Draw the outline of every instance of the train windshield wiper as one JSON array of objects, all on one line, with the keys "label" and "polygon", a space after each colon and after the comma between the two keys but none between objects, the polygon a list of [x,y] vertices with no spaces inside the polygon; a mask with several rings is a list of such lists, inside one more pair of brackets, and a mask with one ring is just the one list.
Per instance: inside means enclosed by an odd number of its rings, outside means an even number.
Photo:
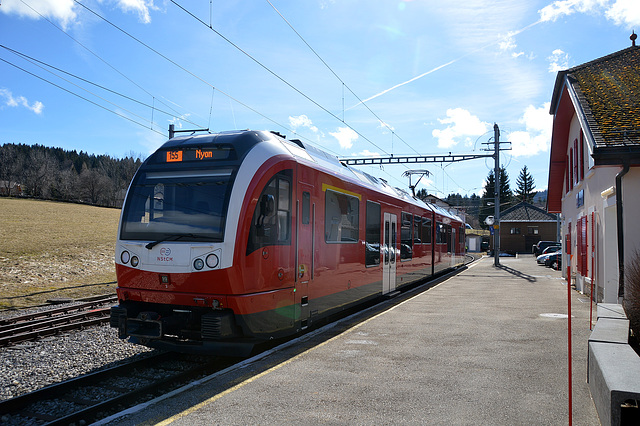
[{"label": "train windshield wiper", "polygon": [[151,242],[145,245],[145,249],[146,248],[150,250],[156,245],[166,241],[174,241],[185,237],[196,238],[197,238],[197,236],[193,234],[175,234],[168,236],[159,240]]}]

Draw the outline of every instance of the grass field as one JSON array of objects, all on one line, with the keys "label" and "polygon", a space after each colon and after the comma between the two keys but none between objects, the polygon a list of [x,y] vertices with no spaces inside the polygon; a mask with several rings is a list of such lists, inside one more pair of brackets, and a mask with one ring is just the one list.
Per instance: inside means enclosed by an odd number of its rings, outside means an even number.
[{"label": "grass field", "polygon": [[90,295],[113,293],[115,289],[115,272],[113,256],[120,210],[81,205],[35,200],[0,197],[0,309],[41,304],[52,298],[78,298]]}]

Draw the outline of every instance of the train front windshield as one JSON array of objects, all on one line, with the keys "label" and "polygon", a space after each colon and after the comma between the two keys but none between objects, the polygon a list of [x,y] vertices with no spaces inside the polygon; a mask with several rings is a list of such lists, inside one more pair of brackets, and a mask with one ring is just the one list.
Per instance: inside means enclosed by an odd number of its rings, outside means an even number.
[{"label": "train front windshield", "polygon": [[182,241],[206,241],[219,242],[223,241],[226,212],[232,185],[233,169],[216,169],[214,170],[186,170],[152,171],[139,173],[128,192],[121,227],[121,239],[128,240],[163,241],[171,240]]}]

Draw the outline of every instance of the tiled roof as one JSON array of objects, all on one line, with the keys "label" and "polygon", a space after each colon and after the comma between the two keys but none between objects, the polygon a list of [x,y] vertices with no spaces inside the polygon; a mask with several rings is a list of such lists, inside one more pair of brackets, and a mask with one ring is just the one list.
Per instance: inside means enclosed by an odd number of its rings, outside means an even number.
[{"label": "tiled roof", "polygon": [[566,75],[577,95],[594,138],[595,146],[616,146],[632,144],[640,144],[640,46],[634,46],[567,70]]},{"label": "tiled roof", "polygon": [[525,202],[522,202],[500,213],[500,222],[556,222],[557,219],[555,214],[548,213],[542,209]]}]

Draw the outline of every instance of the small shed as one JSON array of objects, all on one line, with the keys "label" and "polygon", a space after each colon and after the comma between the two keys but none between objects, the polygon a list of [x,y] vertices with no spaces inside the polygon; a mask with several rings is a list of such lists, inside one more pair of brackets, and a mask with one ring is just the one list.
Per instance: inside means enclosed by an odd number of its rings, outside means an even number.
[{"label": "small shed", "polygon": [[546,211],[527,202],[522,202],[502,212],[500,216],[500,245],[501,251],[512,253],[531,253],[534,245],[540,241],[558,241],[558,220],[557,215]]}]

